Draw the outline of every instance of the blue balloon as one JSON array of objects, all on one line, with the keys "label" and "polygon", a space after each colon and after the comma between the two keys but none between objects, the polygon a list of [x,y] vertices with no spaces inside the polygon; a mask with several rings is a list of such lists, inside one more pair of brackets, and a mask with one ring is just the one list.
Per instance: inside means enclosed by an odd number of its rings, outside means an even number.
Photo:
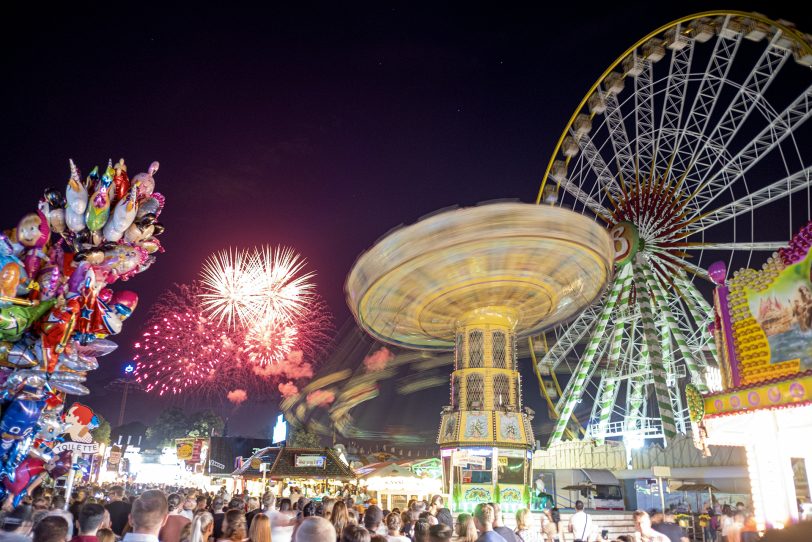
[{"label": "blue balloon", "polygon": [[40,396],[28,392],[34,390],[25,390],[17,395],[6,409],[0,422],[0,478],[5,477],[13,479],[16,468],[28,453],[32,440],[32,435],[46,401]]}]

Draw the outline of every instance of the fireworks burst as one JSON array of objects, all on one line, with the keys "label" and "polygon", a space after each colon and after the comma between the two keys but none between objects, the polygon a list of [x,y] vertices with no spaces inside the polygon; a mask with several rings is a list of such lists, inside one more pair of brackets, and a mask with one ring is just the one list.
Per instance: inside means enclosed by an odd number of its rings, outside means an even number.
[{"label": "fireworks burst", "polygon": [[204,316],[197,301],[199,287],[182,285],[175,291],[168,291],[154,306],[151,317],[141,338],[135,345],[137,352],[135,358],[137,362],[136,379],[145,386],[146,392],[155,392],[159,394],[178,394],[190,389],[216,393],[223,384],[218,380],[218,371],[224,360],[235,356],[239,348],[225,333],[224,329]]},{"label": "fireworks burst", "polygon": [[136,378],[150,392],[162,395],[191,395],[226,400],[229,392],[238,389],[255,398],[281,393],[279,383],[286,383],[284,390],[289,392],[294,383],[312,377],[314,361],[319,359],[330,338],[332,319],[324,302],[314,293],[311,297],[311,302],[293,323],[285,325],[267,322],[247,329],[243,326],[229,328],[226,322],[221,323],[207,315],[203,308],[202,286],[196,283],[192,285],[180,285],[162,295],[154,307],[141,338],[135,345],[138,363]]},{"label": "fireworks burst", "polygon": [[292,249],[283,247],[264,247],[252,251],[230,250],[220,252],[210,257],[204,265],[201,275],[203,290],[201,294],[202,305],[206,314],[221,323],[225,322],[231,328],[241,325],[249,327],[258,322],[292,323],[306,310],[314,295],[314,286],[311,280],[315,275],[311,272],[304,272],[305,260]]},{"label": "fireworks burst", "polygon": [[295,348],[298,331],[294,325],[268,319],[252,327],[245,335],[245,351],[250,361],[261,366],[277,363],[285,359],[290,352]]}]

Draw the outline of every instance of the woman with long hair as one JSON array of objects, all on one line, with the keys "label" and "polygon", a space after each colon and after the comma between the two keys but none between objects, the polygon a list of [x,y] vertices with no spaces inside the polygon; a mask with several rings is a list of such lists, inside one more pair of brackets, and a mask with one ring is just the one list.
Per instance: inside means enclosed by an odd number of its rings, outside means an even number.
[{"label": "woman with long hair", "polygon": [[515,535],[519,542],[539,542],[540,536],[540,532],[536,529],[534,527],[533,517],[529,509],[523,508],[516,512],[516,524]]},{"label": "woman with long hair", "polygon": [[249,538],[251,542],[272,542],[271,531],[271,522],[269,517],[263,514],[257,514],[253,518],[249,532]]},{"label": "woman with long hair", "polygon": [[189,542],[208,542],[214,531],[214,519],[212,514],[204,511],[205,512],[198,512],[191,524],[189,539]]},{"label": "woman with long hair", "polygon": [[459,542],[476,542],[479,535],[478,534],[474,520],[472,515],[463,513],[458,515],[456,525],[456,540]]},{"label": "woman with long hair", "polygon": [[237,509],[231,509],[226,512],[224,519],[222,528],[223,532],[222,538],[217,542],[246,542],[247,540],[245,513],[241,510]]},{"label": "woman with long hair", "polygon": [[350,522],[350,520],[346,504],[342,501],[337,501],[334,506],[331,514],[330,521],[336,531],[336,535],[337,541],[341,536],[344,529]]},{"label": "woman with long hair", "polygon": [[546,542],[553,542],[557,537],[557,528],[556,524],[553,520],[551,510],[546,508],[541,515],[541,532],[545,541]]}]

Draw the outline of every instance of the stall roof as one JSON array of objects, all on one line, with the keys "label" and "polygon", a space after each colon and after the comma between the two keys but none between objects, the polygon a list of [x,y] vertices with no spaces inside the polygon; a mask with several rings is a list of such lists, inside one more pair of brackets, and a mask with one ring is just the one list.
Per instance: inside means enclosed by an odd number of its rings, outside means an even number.
[{"label": "stall roof", "polygon": [[[270,447],[260,450],[249,459],[244,461],[241,467],[234,471],[231,475],[249,478],[260,478],[262,475],[261,471],[253,466],[257,459],[262,463],[270,464],[265,474],[268,479],[293,478],[307,478],[351,480],[357,478],[351,469],[339,459],[331,449],[314,449],[279,447]],[[306,456],[311,460],[323,456],[323,466],[311,465],[306,464],[297,466],[297,456]]]},{"label": "stall roof", "polygon": [[396,463],[388,463],[365,473],[362,477],[365,478],[369,478],[374,476],[383,477],[393,477],[397,476],[402,477],[410,477],[419,478],[407,467],[401,466]]}]

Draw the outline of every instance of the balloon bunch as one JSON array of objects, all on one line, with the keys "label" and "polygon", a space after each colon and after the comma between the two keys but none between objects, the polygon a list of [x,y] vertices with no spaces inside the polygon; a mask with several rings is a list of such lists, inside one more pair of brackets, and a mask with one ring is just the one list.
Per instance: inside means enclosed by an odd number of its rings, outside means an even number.
[{"label": "balloon bunch", "polygon": [[15,228],[0,233],[0,406],[0,496],[15,504],[42,481],[47,474],[56,479],[71,467],[71,451],[54,452],[66,429],[63,413],[65,395],[87,395],[86,372],[98,368],[97,358],[113,351],[118,346],[105,337],[119,333],[123,322],[137,306],[138,295],[128,289],[115,292],[108,287],[119,280],[125,281],[148,268],[162,248],[157,237],[165,228],[157,221],[165,202],[162,195],[154,191],[158,163],[154,161],[146,171],[130,179],[123,159],[113,166],[111,160],[102,172],[95,167],[84,180],[72,160],[66,190],[46,189],[36,211],[24,215]]}]

